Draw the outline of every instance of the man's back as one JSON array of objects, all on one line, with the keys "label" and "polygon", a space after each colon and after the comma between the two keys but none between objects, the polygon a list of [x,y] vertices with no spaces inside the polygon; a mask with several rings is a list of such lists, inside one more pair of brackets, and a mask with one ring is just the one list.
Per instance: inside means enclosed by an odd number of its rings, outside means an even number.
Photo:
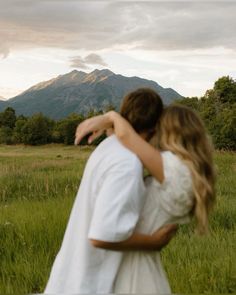
[{"label": "man's back", "polygon": [[112,285],[119,267],[122,257],[122,252],[107,251],[95,248],[91,245],[89,238],[103,241],[116,242],[127,239],[132,233],[138,220],[140,212],[144,202],[144,194],[145,190],[142,178],[142,165],[137,157],[118,142],[117,138],[113,135],[102,142],[91,155],[87,163],[77,196],[73,207],[61,248],[54,263],[48,284],[45,293],[107,293],[112,291]]}]

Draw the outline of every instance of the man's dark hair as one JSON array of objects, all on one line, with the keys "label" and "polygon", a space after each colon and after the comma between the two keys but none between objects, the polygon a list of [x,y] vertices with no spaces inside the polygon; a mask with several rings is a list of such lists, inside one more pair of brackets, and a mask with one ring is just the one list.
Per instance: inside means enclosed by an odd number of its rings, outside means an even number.
[{"label": "man's dark hair", "polygon": [[122,116],[130,122],[130,123],[138,133],[147,132],[152,132],[156,127],[162,113],[163,109],[163,104],[162,100],[158,94],[154,90],[147,88],[141,88],[132,92],[125,96],[122,103],[120,112]]}]

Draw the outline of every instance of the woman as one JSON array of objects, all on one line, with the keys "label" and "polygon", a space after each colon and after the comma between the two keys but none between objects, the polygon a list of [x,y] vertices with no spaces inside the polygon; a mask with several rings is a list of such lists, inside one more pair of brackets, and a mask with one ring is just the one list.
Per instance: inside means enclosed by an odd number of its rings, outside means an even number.
[{"label": "woman", "polygon": [[[118,138],[125,146],[136,154],[152,175],[146,179],[147,197],[136,231],[143,233],[151,233],[158,228],[168,223],[185,223],[190,221],[190,217],[195,216],[197,223],[197,230],[201,235],[208,232],[208,216],[214,202],[215,196],[214,192],[215,176],[212,158],[212,148],[202,122],[196,113],[186,107],[179,105],[173,105],[166,108],[162,116],[158,132],[158,144],[160,150],[156,149],[137,134],[129,123],[117,113],[113,112],[87,120],[80,125],[77,130],[77,144],[87,133],[94,132],[89,138],[90,143],[106,129],[112,128]],[[114,287],[114,293],[171,293],[170,288],[162,267],[159,253],[154,254],[141,252],[126,252],[119,270]]]}]

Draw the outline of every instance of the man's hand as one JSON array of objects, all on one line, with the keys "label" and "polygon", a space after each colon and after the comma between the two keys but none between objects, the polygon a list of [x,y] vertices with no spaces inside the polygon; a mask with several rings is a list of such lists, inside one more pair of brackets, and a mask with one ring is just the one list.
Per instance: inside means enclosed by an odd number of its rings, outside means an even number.
[{"label": "man's hand", "polygon": [[156,245],[158,250],[160,250],[167,245],[170,241],[175,235],[177,231],[178,227],[178,225],[176,224],[169,224],[167,225],[166,225],[161,228],[153,233],[152,236],[153,241],[154,245]]},{"label": "man's hand", "polygon": [[169,243],[172,238],[176,233],[178,226],[174,224],[170,224],[163,227],[155,232],[154,234],[150,235],[135,233],[129,238],[127,240],[119,242],[109,242],[90,239],[90,241],[94,247],[110,250],[117,251],[159,251],[165,246]]}]

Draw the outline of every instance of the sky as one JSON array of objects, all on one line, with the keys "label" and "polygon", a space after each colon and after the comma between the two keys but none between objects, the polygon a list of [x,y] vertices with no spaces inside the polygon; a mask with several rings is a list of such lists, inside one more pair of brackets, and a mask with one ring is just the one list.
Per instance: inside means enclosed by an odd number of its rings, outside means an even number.
[{"label": "sky", "polygon": [[11,98],[35,84],[69,72],[75,69],[90,72],[96,69],[108,68],[115,73],[127,76],[137,76],[155,81],[163,87],[171,87],[184,96],[203,96],[206,90],[212,88],[217,78],[228,75],[236,79],[236,1],[199,1],[129,1],[53,0],[0,0],[0,97]]}]

